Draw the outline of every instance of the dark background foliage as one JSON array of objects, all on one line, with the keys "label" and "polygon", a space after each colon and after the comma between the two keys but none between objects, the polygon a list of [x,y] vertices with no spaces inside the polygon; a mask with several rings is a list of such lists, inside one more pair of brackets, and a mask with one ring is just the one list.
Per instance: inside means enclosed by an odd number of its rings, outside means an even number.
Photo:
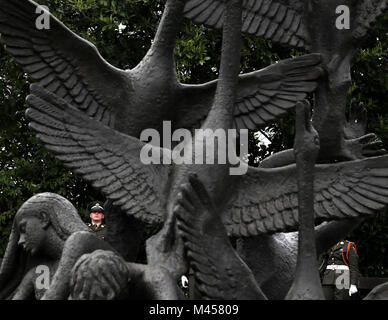
[{"label": "dark background foliage", "polygon": [[[79,177],[63,167],[54,157],[45,151],[28,128],[24,113],[26,107],[24,100],[28,92],[29,80],[8,54],[0,46],[0,224],[0,257],[4,254],[13,218],[18,208],[23,202],[36,193],[49,191],[57,193],[69,199],[76,207],[87,222],[88,207],[92,201],[105,198]],[[51,11],[55,15],[72,30],[95,44],[104,58],[117,67],[125,69],[133,68],[145,54],[150,46],[164,7],[164,1],[158,0],[39,0],[40,4],[47,5]],[[387,51],[388,15],[386,15],[369,35],[357,54],[352,71],[353,81],[348,98],[356,98],[366,105],[369,117],[368,132],[378,133],[388,151],[388,74]],[[178,75],[181,81],[187,83],[202,83],[217,78],[221,43],[221,33],[185,21],[177,41],[175,53]],[[349,239],[356,242],[361,260],[361,270],[364,275],[375,276],[382,276],[388,272],[387,254],[388,246],[388,217],[382,213],[368,219],[363,225],[350,235]],[[249,161],[251,165],[256,165],[265,157],[275,152],[292,147],[294,130],[293,115],[287,117],[265,129],[263,133],[270,139],[271,145],[263,144],[253,132],[250,135],[250,150]],[[292,50],[249,36],[243,36],[243,43],[241,67],[242,72],[248,72],[262,68],[278,60],[301,54]]]}]

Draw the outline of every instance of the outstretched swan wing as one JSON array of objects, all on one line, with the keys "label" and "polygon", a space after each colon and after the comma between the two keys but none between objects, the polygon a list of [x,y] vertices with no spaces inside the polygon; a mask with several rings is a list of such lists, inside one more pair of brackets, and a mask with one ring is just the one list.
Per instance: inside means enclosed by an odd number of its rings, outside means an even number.
[{"label": "outstretched swan wing", "polygon": [[[0,0],[0,41],[4,44],[7,51],[12,54],[16,61],[31,78],[35,82],[46,89],[54,93],[91,117],[108,125],[112,125],[114,121],[114,114],[112,108],[121,106],[126,100],[126,96],[131,82],[129,73],[118,69],[107,63],[101,56],[94,45],[78,36],[70,30],[56,18],[35,2],[28,0]],[[39,18],[43,19],[46,14],[47,28],[39,29]]]},{"label": "outstretched swan wing", "polygon": [[[93,186],[101,190],[105,196],[127,213],[147,222],[163,222],[163,187],[170,170],[170,166],[160,164],[166,150],[148,145],[135,138],[120,133],[89,117],[72,106],[64,100],[36,85],[31,85],[32,94],[27,97],[27,101],[30,106],[26,113],[30,120],[30,127],[37,132],[37,137],[44,145],[51,152],[69,168],[79,174]],[[152,158],[155,163],[145,164],[140,155],[143,149],[147,154],[152,153]]]},{"label": "outstretched swan wing", "polygon": [[[279,0],[243,0],[242,6],[243,10],[243,20],[242,31],[278,43],[288,45],[299,48],[309,49],[308,34],[302,18],[303,2],[298,0],[285,1]],[[215,28],[222,28],[223,24],[226,0],[188,0],[185,7],[184,13],[185,17],[198,23]]]},{"label": "outstretched swan wing", "polygon": [[195,285],[203,297],[209,299],[265,299],[264,295],[257,284],[252,272],[239,256],[232,246],[219,216],[211,202],[211,200],[205,188],[197,178],[190,176],[188,185],[183,185],[181,189],[181,193],[178,197],[178,203],[173,210],[178,220],[178,230],[184,241],[185,246],[190,264],[195,273]]},{"label": "outstretched swan wing", "polygon": [[[310,54],[281,61],[258,71],[240,75],[237,88],[234,119],[234,126],[238,129],[248,129],[255,130],[267,126],[270,122],[275,121],[289,112],[295,106],[297,102],[306,98],[307,94],[314,91],[318,85],[318,81],[323,72],[320,66],[321,58],[320,54]],[[191,85],[182,86],[181,91],[181,97],[177,103],[182,102],[180,109],[179,118],[176,126],[189,128],[198,127],[198,124],[205,119],[210,110],[214,97],[217,81],[213,81],[206,84],[200,85]]]},{"label": "outstretched swan wing", "polygon": [[[265,169],[249,168],[247,174],[242,176],[236,187],[237,192],[231,200],[224,213],[223,220],[230,235],[237,236],[252,236],[257,234],[296,230],[298,226],[298,211],[296,165],[292,165],[273,169]],[[347,218],[373,214],[384,210],[388,203],[388,156],[380,156],[378,157],[326,165],[316,165],[315,170],[314,199],[315,197],[314,207],[316,220],[329,220]]]}]

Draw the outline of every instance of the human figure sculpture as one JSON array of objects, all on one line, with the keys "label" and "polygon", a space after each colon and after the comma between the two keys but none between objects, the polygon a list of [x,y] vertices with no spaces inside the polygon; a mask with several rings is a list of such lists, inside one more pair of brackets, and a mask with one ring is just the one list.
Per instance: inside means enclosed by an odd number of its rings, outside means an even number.
[{"label": "human figure sculpture", "polygon": [[128,285],[131,279],[126,266],[126,262],[118,255],[111,251],[96,250],[92,253],[83,255],[76,262],[72,270],[69,300],[123,300],[129,296]]},{"label": "human figure sculpture", "polygon": [[[0,299],[26,300],[33,299],[67,299],[71,293],[77,295],[70,298],[75,299],[93,298],[94,292],[79,292],[73,277],[77,277],[73,271],[84,262],[85,255],[95,257],[102,250],[107,261],[124,259],[105,241],[96,236],[82,221],[73,205],[66,199],[56,194],[50,193],[42,193],[32,197],[23,204],[16,214],[10,238],[0,271]],[[132,281],[128,287],[132,289],[132,298],[141,297],[149,299],[177,299],[184,297],[176,283],[175,279],[164,266],[159,252],[147,246],[148,261],[149,265],[127,263],[126,269],[130,274]],[[112,292],[98,292],[98,298],[109,299]],[[43,286],[38,278],[42,276],[42,271],[47,272],[48,278]],[[84,282],[91,281],[92,272],[88,277],[83,272]],[[155,246],[157,239],[152,239],[148,241]],[[127,288],[127,283],[119,283],[123,287]],[[95,281],[100,282],[101,278],[97,277]],[[90,255],[97,250],[96,255]],[[82,281],[78,279],[78,284]]]},{"label": "human figure sculpture", "polygon": [[[173,236],[173,221],[166,221],[164,232],[160,232],[146,241],[147,264],[139,264],[127,262],[127,266],[129,275],[133,281],[130,284],[131,298],[142,297],[146,299],[176,300],[184,296],[177,285],[177,280],[185,267],[185,263],[183,260],[183,245],[181,248],[179,241],[170,246],[174,249],[167,252],[163,247],[169,242],[163,237],[167,232],[167,237]],[[41,298],[43,300],[62,300],[70,298],[74,300],[78,298],[82,300],[92,298],[94,293],[90,291],[81,292],[77,290],[76,283],[88,283],[93,287],[99,280],[93,278],[93,271],[89,270],[90,264],[90,259],[84,259],[86,254],[91,259],[97,259],[101,264],[105,264],[113,256],[120,261],[124,261],[120,254],[106,241],[99,239],[96,241],[95,236],[90,237],[90,233],[80,232],[76,232],[67,239],[56,271],[49,287]],[[118,292],[107,290],[113,287],[108,287],[103,290],[103,284],[96,289],[104,292],[96,294],[95,298],[102,299],[110,299],[112,292]],[[76,281],[77,275],[75,270],[82,265],[79,270],[81,277]],[[114,270],[109,270],[109,276],[115,277]],[[93,252],[104,250],[104,254],[95,253]],[[85,276],[88,270],[92,272],[89,276]],[[126,284],[120,283],[123,289]],[[85,279],[81,279],[83,274]]]},{"label": "human figure sculpture", "polygon": [[82,256],[77,261],[72,270],[69,299],[74,300],[149,300],[184,299],[184,295],[178,288],[177,284],[169,275],[168,271],[155,265],[148,265],[126,262],[123,258],[113,251],[97,250],[93,252]]},{"label": "human figure sculpture", "polygon": [[84,223],[79,216],[76,210],[70,202],[61,196],[51,193],[42,193],[32,197],[21,206],[16,215],[2,265],[0,271],[0,298],[26,299],[41,298],[47,288],[37,288],[36,284],[36,280],[40,273],[37,269],[38,266],[47,266],[50,277],[50,282],[56,270],[66,241],[72,233],[83,231],[89,233],[88,227]]}]

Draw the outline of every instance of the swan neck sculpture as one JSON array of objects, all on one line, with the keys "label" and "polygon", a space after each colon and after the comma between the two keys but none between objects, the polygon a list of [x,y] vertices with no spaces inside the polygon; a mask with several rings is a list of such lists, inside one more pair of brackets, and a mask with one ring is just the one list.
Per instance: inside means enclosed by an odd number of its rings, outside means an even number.
[{"label": "swan neck sculpture", "polygon": [[297,168],[298,202],[299,230],[297,262],[294,281],[285,299],[300,300],[323,300],[324,298],[319,276],[318,269],[315,234],[314,197],[314,169],[316,160],[320,149],[318,132],[313,128],[311,121],[310,104],[306,101],[297,104],[296,109],[296,130],[294,146],[294,151],[296,160]]},{"label": "swan neck sculpture", "polygon": [[[233,116],[240,63],[241,16],[242,15],[241,0],[233,0],[228,2],[226,13],[226,22],[223,29],[223,38],[219,80],[217,84],[214,101],[206,119],[201,128],[203,132],[221,130],[227,131],[232,128]],[[170,191],[170,196],[168,212],[172,213],[172,205],[180,186],[187,176],[188,172],[194,173],[205,182],[206,187],[210,190],[214,200],[217,204],[224,196],[225,191],[224,184],[230,179],[229,172],[229,165],[219,165],[219,150],[208,145],[209,142],[206,136],[201,134],[195,134],[192,146],[192,154],[195,159],[194,163],[199,163],[204,160],[204,155],[208,158],[210,153],[214,156],[213,160],[216,165],[194,166],[181,165],[176,167],[175,178]],[[202,146],[206,150],[204,154],[197,152],[197,146]],[[229,140],[226,145],[229,149]],[[187,152],[189,158],[191,153]]]},{"label": "swan neck sculpture", "polygon": [[172,70],[175,70],[174,56],[173,54],[176,41],[176,37],[180,29],[183,16],[182,14],[184,6],[184,1],[180,0],[167,0],[163,14],[157,30],[157,32],[152,44],[146,55],[135,69],[142,70],[146,66],[152,65],[153,66],[158,66],[163,65],[168,67]]},{"label": "swan neck sculpture", "polygon": [[242,8],[240,0],[234,0],[228,2],[226,10],[226,19],[227,23],[224,24],[223,37],[222,57],[221,61],[220,70],[219,82],[217,86],[214,103],[206,121],[203,126],[205,128],[229,130],[232,126],[233,116],[236,96],[236,90],[240,65],[240,52],[241,48],[240,44],[241,38],[241,34],[240,30],[242,22],[241,17]]}]

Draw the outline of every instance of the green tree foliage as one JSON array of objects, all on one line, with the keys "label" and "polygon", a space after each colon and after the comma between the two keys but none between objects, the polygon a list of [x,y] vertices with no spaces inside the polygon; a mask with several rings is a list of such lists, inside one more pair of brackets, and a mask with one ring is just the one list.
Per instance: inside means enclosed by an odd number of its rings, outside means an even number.
[{"label": "green tree foliage", "polygon": [[[86,219],[88,203],[96,199],[103,199],[102,195],[91,187],[79,177],[68,170],[50,154],[46,152],[29,129],[24,114],[26,107],[24,100],[28,92],[29,80],[8,54],[0,46],[0,220],[0,257],[4,253],[13,218],[19,206],[33,194],[49,191],[58,193],[70,200]],[[117,67],[124,69],[134,68],[149,49],[164,7],[164,1],[160,0],[38,0],[40,4],[48,6],[53,14],[73,31],[95,44],[104,58]],[[367,42],[359,51],[355,60],[353,71],[353,85],[348,95],[364,102],[368,110],[370,119],[368,131],[377,133],[388,150],[387,65],[387,45],[388,19],[386,16],[370,35]],[[177,40],[175,55],[179,80],[186,83],[203,83],[217,78],[220,59],[221,32],[195,25],[185,20]],[[357,242],[362,261],[367,266],[363,272],[370,274],[379,274],[383,268],[387,272],[388,265],[383,253],[388,247],[387,218],[382,214],[372,218],[354,233],[352,240]],[[242,47],[241,72],[250,72],[264,67],[279,60],[302,54],[294,51],[251,36],[243,36]],[[272,143],[268,145],[261,144],[252,132],[249,143],[250,150],[249,163],[256,166],[260,160],[273,153],[291,147],[293,143],[294,123],[292,114],[277,123],[271,125],[263,132],[268,136]]]},{"label": "green tree foliage", "polygon": [[[349,98],[355,98],[366,106],[368,113],[368,127],[366,131],[376,133],[383,142],[385,150],[388,150],[388,38],[388,13],[380,21],[378,25],[371,31],[363,46],[359,49],[354,61],[352,72],[353,83],[349,93]],[[360,270],[364,275],[373,276],[382,276],[387,277],[388,273],[388,215],[384,212],[369,218],[355,231],[348,237],[356,242],[360,258]]]}]

